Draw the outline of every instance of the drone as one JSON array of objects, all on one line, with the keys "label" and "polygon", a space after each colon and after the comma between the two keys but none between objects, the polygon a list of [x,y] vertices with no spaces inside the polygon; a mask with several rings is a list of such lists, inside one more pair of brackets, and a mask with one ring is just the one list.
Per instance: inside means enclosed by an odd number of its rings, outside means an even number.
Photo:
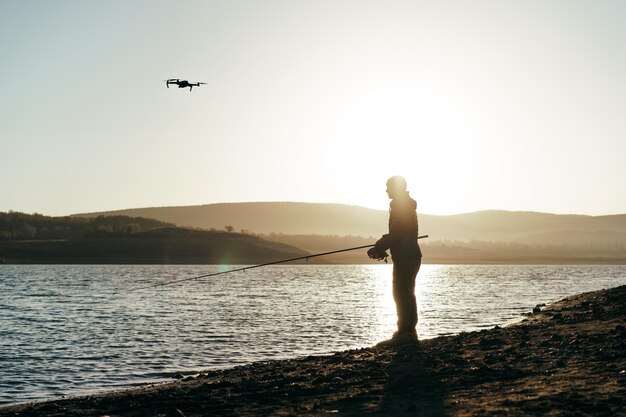
[{"label": "drone", "polygon": [[168,89],[170,84],[174,84],[178,85],[178,88],[184,88],[189,87],[191,92],[193,86],[199,86],[203,84],[208,84],[203,82],[190,83],[190,82],[186,80],[174,79],[165,80]]}]

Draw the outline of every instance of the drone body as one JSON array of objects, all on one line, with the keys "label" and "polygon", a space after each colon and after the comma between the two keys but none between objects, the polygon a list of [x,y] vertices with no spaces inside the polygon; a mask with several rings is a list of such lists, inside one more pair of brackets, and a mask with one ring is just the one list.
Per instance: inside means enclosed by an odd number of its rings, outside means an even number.
[{"label": "drone body", "polygon": [[184,88],[189,87],[191,92],[193,86],[199,86],[206,83],[202,82],[198,82],[192,83],[186,80],[174,79],[169,79],[165,81],[168,89],[170,84],[174,84],[178,85],[178,88]]}]

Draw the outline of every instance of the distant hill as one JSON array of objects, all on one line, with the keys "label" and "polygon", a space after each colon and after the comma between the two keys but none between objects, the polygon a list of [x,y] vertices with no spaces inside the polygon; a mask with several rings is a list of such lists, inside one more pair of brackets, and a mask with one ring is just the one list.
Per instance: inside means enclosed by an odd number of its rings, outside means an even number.
[{"label": "distant hill", "polygon": [[[259,263],[370,244],[387,231],[388,211],[338,204],[287,203],[232,203],[197,206],[135,209],[83,214],[59,218],[19,213],[0,213],[0,262],[19,263]],[[419,215],[420,233],[431,237],[420,241],[426,263],[626,263],[626,215],[596,216],[564,215],[530,212],[483,211],[449,216]],[[370,263],[363,249],[315,259],[315,262],[348,263]]]},{"label": "distant hill", "polygon": [[137,216],[156,219],[185,227],[193,227],[222,230],[227,225],[231,225],[237,230],[245,230],[255,233],[267,233],[339,235],[353,235],[372,236],[382,234],[386,228],[387,213],[383,211],[339,204],[326,204],[283,202],[266,202],[262,203],[227,203],[193,206],[130,209],[96,213],[88,213],[73,215],[79,217],[92,217],[100,215],[116,215]]},{"label": "distant hill", "polygon": [[306,251],[276,242],[269,242],[257,237],[238,233],[197,231],[178,228],[165,228],[123,236],[111,236],[95,238],[60,240],[0,241],[0,258],[3,263],[25,264],[227,264],[256,264],[307,255]]},{"label": "distant hill", "polygon": [[[266,234],[274,233],[298,235],[326,235],[376,237],[387,231],[388,211],[338,204],[279,202],[262,202],[258,203],[228,203],[192,206],[129,209],[107,212],[79,214],[75,216],[88,217],[103,215],[119,215],[147,217],[185,227],[222,230],[227,224],[238,230],[246,230],[253,233]],[[545,243],[556,242],[561,235],[564,243],[575,241],[611,242],[615,244],[626,243],[626,215],[591,216],[579,215],[562,215],[533,212],[514,212],[493,210],[446,216],[419,214],[420,233],[431,235],[429,241],[442,240],[540,243],[545,237]]]},{"label": "distant hill", "polygon": [[40,214],[29,214],[17,212],[0,212],[0,240],[27,240],[72,239],[106,235],[124,235],[147,230],[159,227],[174,226],[174,224],[162,222],[154,219],[116,215],[112,216],[99,216],[88,218],[72,217],[68,216],[58,217],[47,216]]},{"label": "distant hill", "polygon": [[[438,216],[436,228],[444,238],[462,240],[509,241],[525,240],[532,235],[569,232],[574,234],[580,232],[586,233],[591,232],[597,233],[597,237],[613,239],[615,232],[626,233],[626,215],[589,216],[585,215],[563,215],[534,212],[485,211],[447,216]],[[606,236],[601,235],[606,232]],[[534,243],[539,243],[536,239]]]},{"label": "distant hill", "polygon": [[260,237],[236,232],[193,230],[177,227],[156,220],[118,215],[86,218],[53,217],[10,212],[0,214],[0,263],[55,264],[252,264],[270,262],[282,259],[306,256],[307,252],[286,244],[264,240]]},{"label": "distant hill", "polygon": [[[593,216],[577,215],[562,215],[533,212],[516,212],[492,210],[445,216],[419,214],[420,234],[428,234],[430,238],[420,241],[424,255],[424,262],[437,263],[626,263],[626,215]],[[267,240],[284,243],[314,253],[370,244],[387,231],[388,212],[349,205],[284,202],[229,203],[194,206],[133,209],[108,212],[80,214],[79,217],[91,217],[106,214],[148,217],[186,227],[221,230],[227,227],[256,234]],[[364,250],[339,254],[323,260],[327,262],[368,263]]]}]

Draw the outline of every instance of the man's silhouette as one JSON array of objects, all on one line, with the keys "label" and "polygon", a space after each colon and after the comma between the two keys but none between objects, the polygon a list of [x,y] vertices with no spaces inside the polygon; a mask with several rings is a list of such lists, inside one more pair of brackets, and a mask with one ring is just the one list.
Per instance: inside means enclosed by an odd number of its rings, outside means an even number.
[{"label": "man's silhouette", "polygon": [[406,180],[400,176],[393,176],[387,182],[387,194],[391,200],[389,214],[389,233],[382,236],[368,252],[370,258],[380,259],[385,256],[385,250],[390,249],[393,262],[393,296],[395,301],[398,319],[397,323],[398,329],[390,340],[390,344],[399,344],[417,340],[416,326],[418,321],[415,291],[415,280],[420,267],[422,254],[418,242],[418,224],[416,210],[416,202],[408,194]]}]

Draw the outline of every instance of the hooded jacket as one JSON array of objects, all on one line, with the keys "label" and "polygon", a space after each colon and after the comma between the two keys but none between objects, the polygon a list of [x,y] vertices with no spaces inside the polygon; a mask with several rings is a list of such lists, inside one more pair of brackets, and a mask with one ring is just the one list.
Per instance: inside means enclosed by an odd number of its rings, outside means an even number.
[{"label": "hooded jacket", "polygon": [[417,240],[418,234],[418,223],[416,210],[417,202],[410,197],[408,192],[405,194],[393,199],[390,203],[389,228],[389,233],[384,235],[376,243],[374,248],[381,253],[388,249],[391,251],[392,259],[396,260],[415,259],[421,258],[422,254]]}]

